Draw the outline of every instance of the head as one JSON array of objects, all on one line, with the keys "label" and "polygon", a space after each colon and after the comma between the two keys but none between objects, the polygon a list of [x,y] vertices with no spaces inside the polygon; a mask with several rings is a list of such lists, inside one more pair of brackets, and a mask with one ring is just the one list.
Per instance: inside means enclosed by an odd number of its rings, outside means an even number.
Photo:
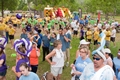
[{"label": "head", "polygon": [[68,28],[66,26],[64,29],[65,34],[68,30]]},{"label": "head", "polygon": [[20,72],[21,70],[22,75],[27,76],[29,73],[29,67],[26,63],[22,63],[19,68]]},{"label": "head", "polygon": [[30,32],[27,34],[28,38],[31,38],[33,34],[34,33]]},{"label": "head", "polygon": [[59,34],[62,34],[63,33],[63,29],[61,27],[59,30]]},{"label": "head", "polygon": [[48,29],[47,31],[46,29],[44,32],[45,35],[48,35],[49,33]]},{"label": "head", "polygon": [[22,32],[25,33],[26,31],[25,27],[24,29],[23,27]]},{"label": "head", "polygon": [[120,50],[119,48],[117,58],[120,59]]},{"label": "head", "polygon": [[32,48],[37,48],[37,43],[36,42],[32,42]]},{"label": "head", "polygon": [[89,46],[90,42],[87,42],[87,41],[83,39],[83,40],[80,41],[80,43],[79,47],[85,46]]},{"label": "head", "polygon": [[80,55],[82,58],[86,58],[88,54],[89,50],[87,46],[83,46],[79,48]]},{"label": "head", "polygon": [[55,40],[53,44],[54,48],[58,48],[61,49],[62,47],[62,42],[59,40]]},{"label": "head", "polygon": [[53,38],[56,38],[57,36],[55,32],[53,32],[52,35]]},{"label": "head", "polygon": [[[99,53],[95,53],[93,56],[93,58],[94,68],[98,68],[98,69],[102,67],[104,65],[104,61],[103,57],[101,57]],[[103,55],[105,54],[101,51],[100,51]],[[106,56],[104,56],[104,57],[105,57]]]},{"label": "head", "polygon": [[[18,49],[21,53],[25,54],[26,50],[26,48],[25,47],[21,45],[21,47],[20,45]],[[21,56],[19,57],[24,58],[24,56],[20,54],[17,56]]]},{"label": "head", "polygon": [[12,28],[13,24],[11,22],[7,24],[9,25],[9,28]]},{"label": "head", "polygon": [[0,55],[2,55],[4,53],[3,48],[0,47]]},{"label": "head", "polygon": [[111,50],[109,48],[105,48],[104,50],[105,56],[106,58],[111,57]]}]

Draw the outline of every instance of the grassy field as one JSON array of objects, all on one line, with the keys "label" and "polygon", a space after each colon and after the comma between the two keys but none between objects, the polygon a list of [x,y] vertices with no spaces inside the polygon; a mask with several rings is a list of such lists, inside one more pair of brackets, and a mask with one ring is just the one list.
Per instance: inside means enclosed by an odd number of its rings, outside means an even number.
[{"label": "grassy field", "polygon": [[[7,62],[7,64],[9,67],[7,71],[7,75],[6,76],[7,80],[15,80],[16,78],[14,74],[11,69],[13,65],[14,67],[15,64],[15,57],[11,57],[11,54],[16,52],[13,50],[11,50],[11,46],[9,43],[6,48]],[[40,77],[44,72],[45,72],[50,70],[50,66],[47,61],[42,62],[42,49],[41,52],[41,56],[39,58],[39,67],[37,73]],[[79,38],[73,38],[71,43],[72,47],[72,49],[70,49],[70,53],[71,59],[70,60],[70,64],[74,61],[75,57],[76,50],[78,49],[79,42]],[[115,46],[114,48],[112,43],[110,44],[110,48],[112,52],[112,55],[113,53],[115,57],[117,54],[117,52],[120,47],[120,41],[119,43],[120,40],[119,35],[120,37],[120,33],[117,33],[116,42],[116,48]],[[71,77],[70,72],[71,71],[70,67],[65,67],[63,71],[62,78],[61,80],[70,80]],[[15,38],[19,38],[21,31],[21,29],[17,29],[15,36]],[[92,49],[93,45],[91,45],[91,52],[94,50]],[[119,19],[120,21],[120,18]]]}]

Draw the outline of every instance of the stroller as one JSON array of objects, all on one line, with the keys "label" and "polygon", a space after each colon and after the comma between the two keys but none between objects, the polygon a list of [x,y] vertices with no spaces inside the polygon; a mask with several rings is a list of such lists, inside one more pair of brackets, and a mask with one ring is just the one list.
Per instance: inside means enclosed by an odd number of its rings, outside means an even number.
[{"label": "stroller", "polygon": [[55,80],[55,79],[52,73],[47,71],[42,75],[41,80]]}]

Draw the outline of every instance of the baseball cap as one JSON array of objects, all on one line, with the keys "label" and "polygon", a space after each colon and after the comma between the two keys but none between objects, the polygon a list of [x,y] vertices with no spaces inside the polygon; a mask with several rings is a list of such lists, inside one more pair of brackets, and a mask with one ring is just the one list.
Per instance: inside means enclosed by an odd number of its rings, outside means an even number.
[{"label": "baseball cap", "polygon": [[109,48],[105,48],[104,51],[104,53],[109,53],[110,55],[111,51]]},{"label": "baseball cap", "polygon": [[84,39],[80,41],[80,45],[83,44],[90,44],[90,42],[88,42]]}]

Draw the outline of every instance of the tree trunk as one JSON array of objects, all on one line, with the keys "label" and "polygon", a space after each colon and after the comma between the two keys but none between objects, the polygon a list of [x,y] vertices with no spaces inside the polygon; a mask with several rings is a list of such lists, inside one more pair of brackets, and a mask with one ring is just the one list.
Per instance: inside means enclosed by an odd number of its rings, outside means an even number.
[{"label": "tree trunk", "polygon": [[1,4],[2,6],[1,5],[2,13],[2,17],[4,17],[4,1],[2,0]]}]

